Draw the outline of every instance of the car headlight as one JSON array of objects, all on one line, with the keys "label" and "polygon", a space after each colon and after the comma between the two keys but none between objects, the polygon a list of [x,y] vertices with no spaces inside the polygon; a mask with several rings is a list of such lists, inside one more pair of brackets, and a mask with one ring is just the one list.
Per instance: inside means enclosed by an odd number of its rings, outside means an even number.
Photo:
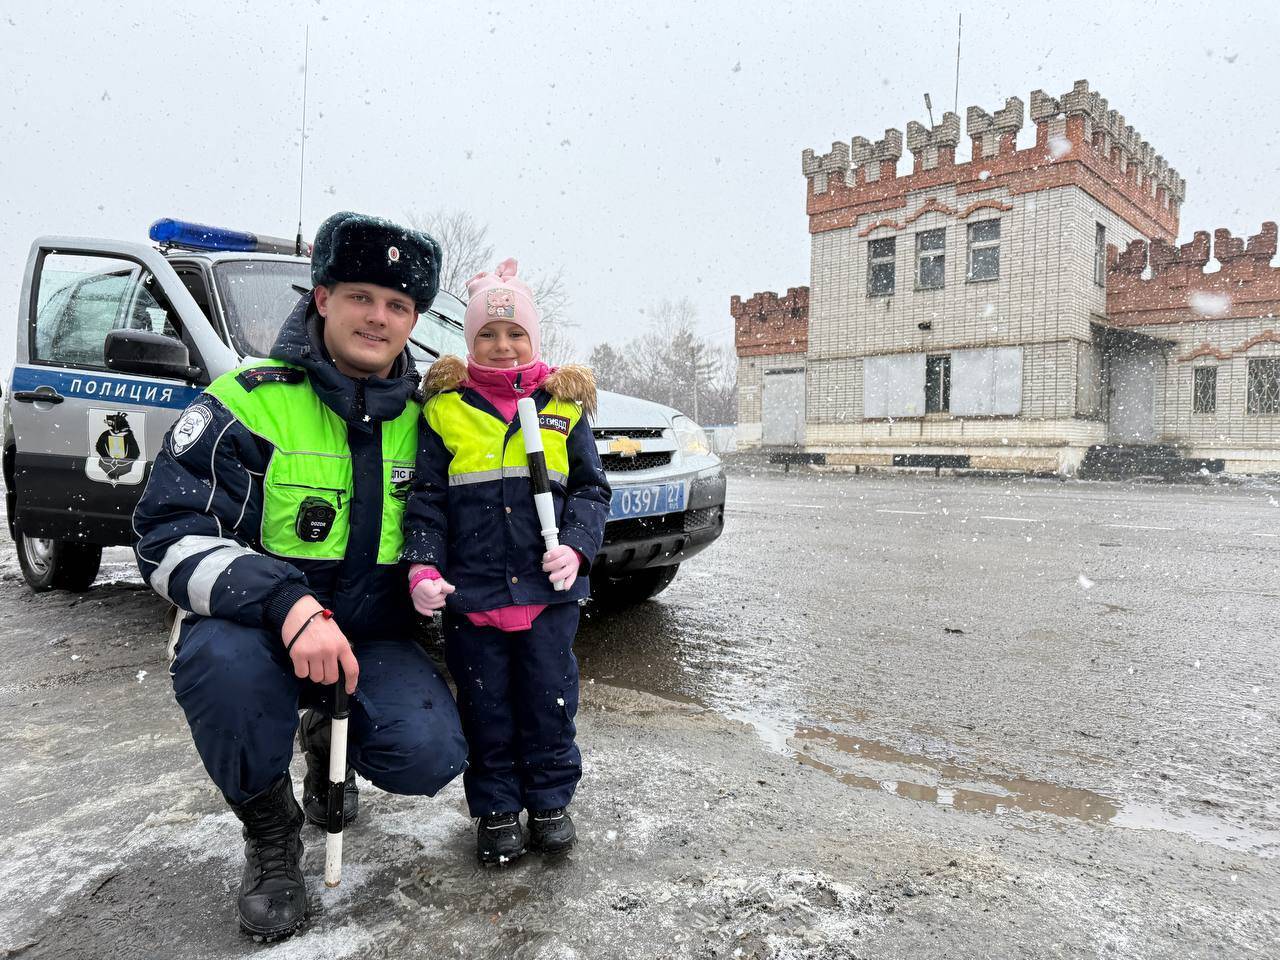
[{"label": "car headlight", "polygon": [[672,424],[676,439],[685,455],[707,455],[711,453],[711,445],[706,431],[686,416],[677,416],[672,419]]}]

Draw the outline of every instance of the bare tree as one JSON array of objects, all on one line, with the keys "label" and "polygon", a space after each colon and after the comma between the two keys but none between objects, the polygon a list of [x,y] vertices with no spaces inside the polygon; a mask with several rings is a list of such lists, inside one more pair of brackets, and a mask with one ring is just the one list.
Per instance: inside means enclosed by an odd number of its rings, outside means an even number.
[{"label": "bare tree", "polygon": [[607,343],[596,346],[590,361],[603,387],[667,404],[690,415],[699,422],[726,423],[735,420],[737,361],[732,345],[721,344],[699,334],[696,309],[686,297],[675,301],[664,300],[647,310],[648,330],[618,347]]},{"label": "bare tree", "polygon": [[488,226],[478,223],[468,211],[450,211],[439,208],[425,213],[409,210],[405,216],[410,226],[428,233],[440,244],[442,251],[440,287],[466,301],[466,282],[482,270],[491,269],[495,249],[488,238]]},{"label": "bare tree", "polygon": [[[489,225],[479,223],[468,211],[439,208],[428,212],[408,211],[405,216],[410,226],[427,232],[440,244],[442,251],[440,286],[465,302],[467,298],[466,284],[474,275],[495,267],[494,244],[489,240]],[[541,353],[551,363],[563,363],[575,360],[577,353],[576,341],[569,331],[578,325],[568,317],[569,296],[561,267],[549,273],[524,277],[532,292],[541,317]]]}]

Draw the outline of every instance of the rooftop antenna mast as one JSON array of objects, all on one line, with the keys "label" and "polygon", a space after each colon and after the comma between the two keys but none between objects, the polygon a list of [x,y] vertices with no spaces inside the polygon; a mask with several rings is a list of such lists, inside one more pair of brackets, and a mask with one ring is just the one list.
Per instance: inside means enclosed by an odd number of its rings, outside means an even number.
[{"label": "rooftop antenna mast", "polygon": [[961,46],[962,26],[962,11],[958,15],[957,43],[956,62],[955,93],[953,104],[953,110],[958,116],[958,93],[960,73]]},{"label": "rooftop antenna mast", "polygon": [[303,204],[303,194],[305,167],[306,118],[307,86],[309,71],[309,25],[307,25],[304,34],[304,82],[302,104],[302,125],[300,154],[298,227],[295,243],[295,256],[304,256],[304,246],[302,230]]}]

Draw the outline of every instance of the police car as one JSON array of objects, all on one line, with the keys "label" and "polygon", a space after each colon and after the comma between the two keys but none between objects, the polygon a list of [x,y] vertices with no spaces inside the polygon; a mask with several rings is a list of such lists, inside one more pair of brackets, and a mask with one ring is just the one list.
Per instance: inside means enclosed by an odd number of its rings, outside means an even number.
[{"label": "police car", "polygon": [[[23,279],[15,365],[3,406],[3,468],[9,526],[24,576],[33,589],[87,590],[96,578],[103,547],[133,543],[131,516],[163,438],[183,408],[216,377],[249,359],[267,357],[281,323],[310,285],[310,264],[296,242],[161,219],[149,231],[155,245],[70,237],[42,237],[33,243]],[[702,428],[672,408],[627,396],[601,391],[593,433],[614,493],[603,546],[591,575],[597,599],[624,604],[649,598],[668,586],[681,563],[714,541],[722,532],[725,476]],[[419,316],[409,348],[422,369],[441,354],[465,355],[462,302],[442,290],[430,311]]]}]

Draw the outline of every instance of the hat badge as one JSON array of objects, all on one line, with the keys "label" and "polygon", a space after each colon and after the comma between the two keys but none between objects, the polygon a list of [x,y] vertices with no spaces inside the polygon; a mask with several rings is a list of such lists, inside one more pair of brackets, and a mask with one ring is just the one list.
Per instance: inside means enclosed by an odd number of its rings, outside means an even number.
[{"label": "hat badge", "polygon": [[390,246],[387,251],[387,256],[389,261],[394,263],[400,261],[400,252],[397,246]]}]

